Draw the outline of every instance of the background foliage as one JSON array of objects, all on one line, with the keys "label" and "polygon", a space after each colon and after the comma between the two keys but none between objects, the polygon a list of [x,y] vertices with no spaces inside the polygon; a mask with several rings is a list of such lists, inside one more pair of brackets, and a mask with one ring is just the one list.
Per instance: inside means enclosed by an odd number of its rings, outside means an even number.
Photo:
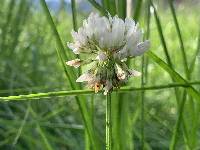
[{"label": "background foliage", "polygon": [[[83,90],[73,93],[63,94],[69,96],[56,97],[52,97],[52,93],[48,93],[45,99],[38,95],[39,98],[32,100],[18,101],[14,101],[17,97],[11,98],[6,103],[7,96],[46,92],[67,90],[68,91],[80,89],[80,85],[75,83],[75,79],[78,75],[78,71],[68,67],[63,67],[63,62],[75,57],[67,47],[66,43],[72,39],[70,33],[72,29],[76,30],[82,24],[82,20],[87,17],[89,12],[94,11],[98,11],[105,15],[105,11],[109,11],[113,15],[117,14],[123,19],[126,15],[127,8],[125,1],[119,0],[103,0],[98,3],[94,0],[82,1],[81,2],[73,0],[69,3],[61,0],[60,6],[48,1],[48,9],[44,0],[39,1],[23,0],[2,0],[0,7],[0,109],[0,149],[49,149],[85,150],[104,149],[105,133],[105,97],[100,93],[96,95],[87,90]],[[149,53],[143,57],[130,60],[131,67],[144,73],[141,78],[133,78],[129,81],[126,92],[122,93],[118,91],[112,94],[113,150],[142,149],[187,149],[194,150],[200,149],[199,112],[200,114],[199,78],[200,70],[198,66],[200,62],[199,13],[199,5],[198,1],[176,1],[172,4],[170,0],[166,1],[135,0],[131,9],[131,16],[139,22],[145,33],[145,38],[149,38],[152,44],[150,50],[153,54]],[[176,73],[173,73],[173,69],[189,82],[196,83],[191,85],[196,89],[194,91],[190,86],[185,87],[185,82],[178,77]],[[141,90],[140,87],[150,87],[149,90]],[[136,87],[140,88],[139,90],[135,90],[128,87]],[[154,86],[158,90],[152,90]],[[165,62],[161,62],[160,58]]]}]

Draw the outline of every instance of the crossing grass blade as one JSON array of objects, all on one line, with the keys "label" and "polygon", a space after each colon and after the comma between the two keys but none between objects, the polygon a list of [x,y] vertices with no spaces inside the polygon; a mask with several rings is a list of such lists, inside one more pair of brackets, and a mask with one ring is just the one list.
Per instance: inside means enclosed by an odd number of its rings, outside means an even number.
[{"label": "crossing grass blade", "polygon": [[[153,90],[159,90],[171,88],[180,87],[187,88],[191,88],[190,93],[194,95],[194,97],[198,98],[199,94],[196,90],[193,90],[192,85],[199,85],[200,83],[200,81],[188,82],[184,82],[185,80],[177,73],[172,69],[162,60],[154,54],[152,53],[148,53],[148,56],[152,59],[165,70],[171,75],[175,75],[178,77],[175,77],[178,82],[164,85],[151,86],[137,87],[124,87],[120,89],[114,89],[114,91],[112,92],[119,93],[124,93],[133,91],[137,91],[146,90],[146,91]],[[72,90],[68,91],[61,91],[53,92],[41,93],[24,95],[12,96],[4,97],[0,97],[0,101],[13,101],[20,100],[37,99],[44,98],[57,97],[83,95],[94,94],[94,91],[90,90]]]},{"label": "crossing grass blade", "polygon": [[17,143],[19,139],[23,129],[26,124],[27,119],[29,115],[30,109],[30,101],[28,104],[28,108],[27,109],[23,120],[19,129],[18,130],[16,137],[14,138],[14,142],[13,140],[12,146],[15,146]]},{"label": "crossing grass blade", "polygon": [[53,150],[52,146],[50,144],[46,136],[43,131],[39,125],[37,125],[37,130],[41,137],[44,142],[45,146],[47,150]]},{"label": "crossing grass blade", "polygon": [[166,41],[163,34],[161,23],[159,18],[155,7],[153,3],[152,4],[152,0],[150,0],[151,5],[153,9],[155,19],[159,35],[161,43],[162,43],[163,48],[166,58],[167,62],[171,68],[172,67],[173,67],[171,59],[167,48]]}]

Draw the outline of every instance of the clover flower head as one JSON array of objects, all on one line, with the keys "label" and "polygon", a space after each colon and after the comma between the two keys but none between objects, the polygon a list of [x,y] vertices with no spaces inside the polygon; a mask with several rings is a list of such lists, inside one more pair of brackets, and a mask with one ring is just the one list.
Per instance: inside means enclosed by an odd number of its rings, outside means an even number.
[{"label": "clover flower head", "polygon": [[99,14],[95,13],[91,13],[87,19],[83,21],[83,26],[79,28],[77,32],[73,31],[71,32],[74,42],[72,43],[68,43],[68,47],[73,50],[74,54],[80,54],[85,55],[86,59],[82,60],[81,59],[77,59],[66,62],[67,65],[76,67],[76,68],[82,65],[86,65],[92,63],[92,67],[78,78],[75,82],[87,82],[88,86],[92,88],[97,92],[103,87],[105,96],[107,93],[112,91],[114,87],[120,88],[119,87],[127,82],[129,77],[136,76],[140,76],[140,72],[133,70],[129,69],[126,63],[127,58],[139,56],[149,49],[150,43],[148,40],[142,42],[142,31],[139,27],[132,19],[128,18],[124,21],[116,16],[113,17],[109,16],[108,18],[99,16]]}]

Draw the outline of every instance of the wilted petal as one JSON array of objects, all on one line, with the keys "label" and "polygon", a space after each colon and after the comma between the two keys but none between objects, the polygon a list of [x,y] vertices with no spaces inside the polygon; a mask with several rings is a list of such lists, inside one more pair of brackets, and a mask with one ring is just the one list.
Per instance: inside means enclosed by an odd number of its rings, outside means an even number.
[{"label": "wilted petal", "polygon": [[104,88],[104,95],[108,95],[107,94],[113,87],[112,83],[109,79],[108,81],[107,79],[106,84]]},{"label": "wilted petal", "polygon": [[120,80],[124,80],[126,78],[126,74],[124,70],[118,65],[116,65],[115,71],[116,69],[117,78]]},{"label": "wilted petal", "polygon": [[94,76],[92,73],[87,72],[87,73],[82,74],[76,81],[77,82],[85,82],[93,80]]},{"label": "wilted petal", "polygon": [[105,61],[107,58],[106,54],[103,52],[99,52],[99,53],[96,59],[100,61]]},{"label": "wilted petal", "polygon": [[70,66],[72,66],[76,68],[78,68],[81,64],[81,60],[79,59],[74,59],[76,60],[67,61],[66,64]]},{"label": "wilted petal", "polygon": [[128,73],[129,71],[129,75],[130,77],[135,76],[133,77],[141,76],[141,73],[135,70],[129,70]]}]

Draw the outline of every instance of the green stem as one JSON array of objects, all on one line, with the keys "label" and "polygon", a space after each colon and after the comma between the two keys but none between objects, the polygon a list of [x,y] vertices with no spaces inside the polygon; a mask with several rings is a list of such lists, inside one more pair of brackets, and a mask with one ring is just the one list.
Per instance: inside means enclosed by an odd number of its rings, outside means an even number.
[{"label": "green stem", "polygon": [[174,132],[173,130],[173,135],[172,140],[170,146],[170,150],[175,150],[176,149],[176,145],[178,138],[178,132],[180,128],[182,115],[183,115],[184,107],[186,99],[186,94],[187,94],[185,90],[184,89],[183,99],[180,104],[178,116],[178,118],[176,122]]},{"label": "green stem", "polygon": [[72,15],[73,21],[72,19],[73,23],[73,27],[74,31],[77,31],[77,17],[76,4],[75,0],[71,0],[71,5]]},{"label": "green stem", "polygon": [[[21,95],[16,96],[0,97],[0,101],[6,101],[19,100],[36,99],[46,98],[55,97],[75,96],[80,95],[85,95],[94,93],[94,91],[90,90],[72,90],[68,91],[59,91],[55,92],[39,93],[35,94]],[[192,85],[199,85],[200,83],[200,81],[193,81],[195,82],[181,83],[173,83],[165,85],[150,86],[138,87],[124,87],[120,89],[115,89],[112,91],[119,93],[124,93],[132,91],[150,90],[157,90],[173,88],[178,87],[188,88],[192,88]]]},{"label": "green stem", "polygon": [[[144,150],[144,142],[145,144],[144,139],[144,104],[145,92],[143,89],[141,92],[141,149]],[[145,64],[144,60],[145,58],[144,57],[146,56],[143,56],[142,59],[142,69],[141,67],[142,71],[141,82],[141,87],[144,87],[145,82],[144,81],[144,62]]]},{"label": "green stem", "polygon": [[112,130],[111,115],[111,95],[109,92],[106,97],[106,150],[111,150],[112,148]]}]

